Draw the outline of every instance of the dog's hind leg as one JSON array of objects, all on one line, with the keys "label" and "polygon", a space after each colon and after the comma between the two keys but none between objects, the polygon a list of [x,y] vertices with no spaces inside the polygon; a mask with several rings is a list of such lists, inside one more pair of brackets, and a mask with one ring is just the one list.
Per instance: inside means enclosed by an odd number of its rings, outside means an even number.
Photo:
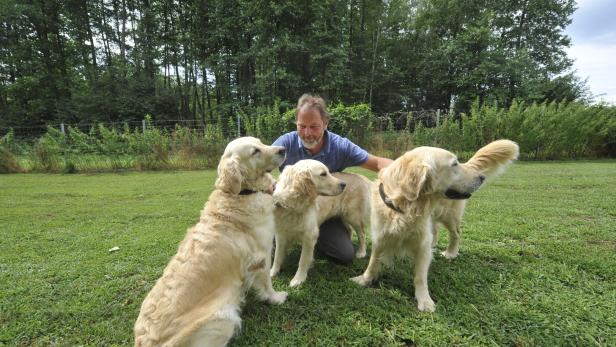
[{"label": "dog's hind leg", "polygon": [[367,224],[362,221],[358,225],[354,226],[355,231],[357,235],[359,244],[358,243],[358,248],[356,252],[356,258],[364,258],[366,255],[366,246],[365,229],[366,225]]},{"label": "dog's hind leg", "polygon": [[229,306],[220,310],[215,314],[215,318],[208,322],[191,336],[186,346],[194,347],[209,346],[223,347],[227,345],[228,341],[232,338],[234,334],[241,327],[241,319],[239,315],[239,308]]},{"label": "dog's hind leg", "polygon": [[302,239],[302,248],[299,262],[297,271],[294,277],[290,282],[290,286],[293,287],[297,286],[304,282],[307,276],[308,271],[313,262],[314,255],[314,251],[317,240],[319,233],[319,229],[315,226],[312,231],[306,233]]},{"label": "dog's hind leg", "polygon": [[433,237],[431,245],[432,248],[435,249],[437,247],[439,234],[439,230],[440,224],[435,221],[434,220],[432,227],[432,233]]},{"label": "dog's hind leg", "polygon": [[358,240],[358,247],[355,253],[355,258],[364,258],[366,255],[366,246],[365,231],[366,223],[363,221],[349,221],[343,217],[343,222],[349,231],[350,237],[352,236],[352,230],[354,230],[357,236]]},{"label": "dog's hind leg", "polygon": [[277,234],[275,238],[276,242],[275,247],[274,258],[272,266],[270,272],[270,276],[272,277],[276,276],[279,272],[282,265],[287,254],[288,246],[288,240],[283,236]]},{"label": "dog's hind leg", "polygon": [[383,258],[385,249],[382,245],[382,243],[375,239],[373,240],[371,256],[370,255],[369,263],[366,269],[362,275],[350,279],[362,286],[366,286],[370,284],[379,277],[378,276]]},{"label": "dog's hind leg", "polygon": [[441,253],[444,257],[451,260],[455,258],[459,255],[459,248],[461,232],[460,223],[457,221],[453,221],[445,223],[445,227],[449,230],[449,240],[447,249]]}]

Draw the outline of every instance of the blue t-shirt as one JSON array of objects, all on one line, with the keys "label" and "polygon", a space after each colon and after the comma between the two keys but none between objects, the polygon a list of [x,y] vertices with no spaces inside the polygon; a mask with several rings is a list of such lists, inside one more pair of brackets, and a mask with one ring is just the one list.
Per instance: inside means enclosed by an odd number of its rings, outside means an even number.
[{"label": "blue t-shirt", "polygon": [[300,160],[307,159],[311,159],[319,161],[326,165],[331,172],[339,172],[348,167],[357,166],[361,165],[367,161],[369,153],[346,138],[325,130],[324,135],[324,145],[319,153],[312,155],[303,145],[303,143],[296,131],[291,132],[284,134],[277,139],[272,145],[285,147],[287,151],[286,158],[280,168],[281,173],[285,166],[294,164]]}]

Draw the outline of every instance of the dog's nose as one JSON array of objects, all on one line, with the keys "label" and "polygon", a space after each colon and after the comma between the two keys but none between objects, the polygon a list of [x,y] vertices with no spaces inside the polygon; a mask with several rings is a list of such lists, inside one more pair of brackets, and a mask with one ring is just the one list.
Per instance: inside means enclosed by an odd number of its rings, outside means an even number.
[{"label": "dog's nose", "polygon": [[346,183],[345,182],[341,182],[340,185],[341,189],[344,190],[346,186]]},{"label": "dog's nose", "polygon": [[479,174],[479,180],[483,183],[486,177],[485,175],[481,174]]},{"label": "dog's nose", "polygon": [[282,148],[278,150],[278,154],[280,155],[284,155],[286,151],[286,149],[284,148]]}]

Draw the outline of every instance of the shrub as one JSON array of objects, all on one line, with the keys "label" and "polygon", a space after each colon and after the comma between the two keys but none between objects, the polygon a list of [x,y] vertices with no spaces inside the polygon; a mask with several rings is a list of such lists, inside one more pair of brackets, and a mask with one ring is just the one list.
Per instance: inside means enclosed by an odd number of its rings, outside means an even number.
[{"label": "shrub", "polygon": [[24,171],[16,157],[9,150],[3,146],[0,146],[0,173],[19,173]]}]

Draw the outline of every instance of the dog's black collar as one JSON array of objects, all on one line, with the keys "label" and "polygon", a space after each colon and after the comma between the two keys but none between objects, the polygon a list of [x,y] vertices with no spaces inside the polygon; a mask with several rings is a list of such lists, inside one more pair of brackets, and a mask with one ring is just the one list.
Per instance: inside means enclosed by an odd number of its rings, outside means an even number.
[{"label": "dog's black collar", "polygon": [[241,191],[240,190],[239,195],[248,195],[252,194],[257,193],[257,191],[249,190],[250,189],[245,189]]},{"label": "dog's black collar", "polygon": [[397,212],[402,213],[402,210],[395,206],[390,198],[385,194],[384,189],[383,183],[380,183],[379,188],[379,190],[380,196],[382,200],[388,207]]}]

